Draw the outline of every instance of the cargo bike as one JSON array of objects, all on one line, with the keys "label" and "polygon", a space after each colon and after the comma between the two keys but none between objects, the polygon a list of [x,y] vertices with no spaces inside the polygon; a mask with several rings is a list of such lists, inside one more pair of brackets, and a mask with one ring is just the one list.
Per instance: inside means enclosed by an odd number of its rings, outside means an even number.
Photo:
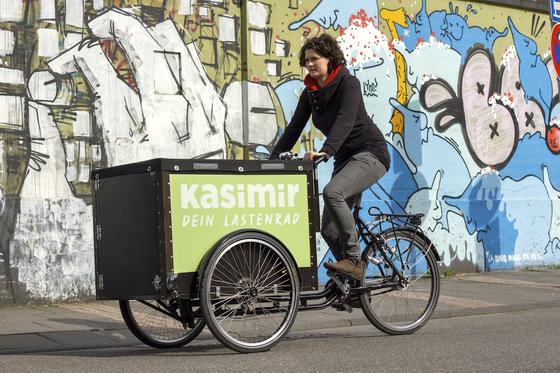
[{"label": "cargo bike", "polygon": [[123,318],[130,331],[143,343],[156,348],[171,348],[183,346],[196,338],[206,325],[221,343],[237,352],[255,352],[268,350],[289,332],[298,311],[324,309],[332,306],[351,312],[353,307],[361,307],[366,317],[376,327],[387,334],[407,334],[416,331],[428,321],[436,306],[440,289],[439,256],[433,245],[418,226],[421,215],[388,215],[369,210],[370,222],[363,220],[358,207],[353,211],[363,251],[364,271],[361,279],[352,279],[341,273],[327,273],[329,279],[325,286],[319,287],[317,269],[316,244],[320,221],[316,162],[297,160],[262,161],[182,159],[154,159],[147,161],[92,171],[94,190],[93,196],[96,297],[100,300],[118,300]]}]

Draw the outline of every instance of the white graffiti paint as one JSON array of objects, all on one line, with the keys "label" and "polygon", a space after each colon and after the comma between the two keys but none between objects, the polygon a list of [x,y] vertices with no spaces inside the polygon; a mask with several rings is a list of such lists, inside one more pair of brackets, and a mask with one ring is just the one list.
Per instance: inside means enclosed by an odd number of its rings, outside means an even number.
[{"label": "white graffiti paint", "polygon": [[498,105],[490,106],[488,102],[489,95],[491,95],[492,71],[491,62],[485,53],[472,53],[466,63],[461,83],[461,90],[464,108],[465,123],[466,131],[470,144],[480,161],[489,166],[498,165],[506,161],[511,154],[517,140],[516,126],[513,122],[510,113],[504,106]]},{"label": "white graffiti paint", "polygon": [[[4,211],[5,205],[5,197],[2,189],[0,186],[0,214],[1,216]],[[3,150],[1,146],[0,149],[0,158],[2,155]]]},{"label": "white graffiti paint", "polygon": [[[407,204],[405,209],[408,213],[415,214],[419,213],[424,214],[422,221],[421,227],[435,245],[437,250],[446,266],[450,266],[455,260],[473,265],[475,270],[484,270],[484,252],[482,244],[476,238],[476,233],[470,234],[467,230],[462,216],[452,211],[447,211],[446,216],[442,216],[445,210],[441,206],[446,203],[441,200],[440,186],[442,173],[437,172],[430,187],[420,189],[412,195]],[[449,228],[445,228],[442,224],[442,218],[446,218],[445,219]]]},{"label": "white graffiti paint", "polygon": [[237,40],[236,29],[236,17],[228,15],[223,15],[219,17],[219,40],[223,42],[234,42]]},{"label": "white graffiti paint", "polygon": [[372,62],[378,63],[387,60],[394,61],[394,52],[389,48],[387,36],[377,29],[372,19],[362,22],[352,22],[347,29],[345,29],[344,34],[337,38],[337,40],[345,56],[348,66],[356,69],[363,65]]},{"label": "white graffiti paint", "polygon": [[269,9],[263,3],[257,2],[249,1],[247,5],[248,7],[247,11],[249,24],[262,28],[266,27],[269,15],[268,11]]},{"label": "white graffiti paint", "polygon": [[542,110],[534,100],[525,101],[525,91],[520,83],[519,70],[519,59],[513,46],[507,49],[502,60],[501,89],[500,93],[510,99],[519,125],[519,133],[518,137],[521,138],[527,133],[532,134],[539,131],[541,136],[544,137],[546,132],[544,115]]},{"label": "white graffiti paint", "polygon": [[65,0],[65,24],[73,26],[80,28],[84,26],[84,0]]},{"label": "white graffiti paint", "polygon": [[[120,79],[97,41],[89,39],[79,43],[49,62],[49,68],[59,76],[81,73],[98,98],[94,108],[96,123],[102,129],[109,166],[158,157],[171,157],[191,158],[196,156],[225,157],[225,139],[224,128],[226,108],[216,89],[204,71],[194,44],[184,45],[171,20],[148,29],[136,18],[124,12],[108,11],[90,23],[91,30],[99,37],[114,37],[126,52],[134,72],[139,94]],[[91,208],[82,200],[73,196],[69,181],[89,182],[90,165],[84,161],[74,165],[75,159],[85,160],[85,142],[66,139],[64,143],[47,105],[63,106],[68,103],[69,91],[63,79],[58,81],[48,71],[36,71],[29,80],[29,98],[36,101],[29,104],[29,130],[32,154],[27,175],[21,191],[21,211],[18,216],[11,246],[10,266],[18,268],[19,279],[33,298],[53,300],[66,299],[92,293],[94,289]],[[73,133],[80,138],[92,136],[91,113],[84,111],[74,111]],[[5,112],[12,113],[20,106],[10,104]]]},{"label": "white graffiti paint", "polygon": [[390,121],[393,111],[387,103],[390,98],[395,97],[397,93],[395,57],[393,52],[389,47],[386,36],[377,28],[375,18],[358,18],[351,22],[342,35],[337,39],[345,56],[349,70],[362,82],[362,93],[367,112],[383,133],[389,138],[392,127]]},{"label": "white graffiti paint", "polygon": [[224,101],[228,108],[228,112],[226,120],[226,130],[229,137],[232,142],[242,145],[252,144],[253,145],[267,145],[271,144],[277,133],[278,126],[284,119],[282,115],[277,115],[272,96],[274,92],[268,83],[263,84],[251,82],[246,82],[248,91],[248,110],[249,114],[248,123],[259,124],[257,125],[248,126],[248,133],[244,134],[241,97],[242,82],[234,82],[228,86],[224,94]]},{"label": "white graffiti paint", "polygon": [[0,30],[0,56],[4,56],[13,54],[13,50],[15,43],[15,39],[14,34],[12,31],[6,30]]},{"label": "white graffiti paint", "polygon": [[549,234],[550,238],[550,241],[546,248],[547,259],[546,261],[550,263],[557,263],[560,259],[560,191],[555,189],[550,181],[549,171],[547,167],[544,167],[543,172],[543,180],[549,199],[550,197],[552,211]]},{"label": "white graffiti paint", "polygon": [[7,126],[18,129],[23,127],[24,121],[24,112],[25,102],[24,97],[18,96],[0,95],[0,108],[4,108],[0,112],[0,122]]},{"label": "white graffiti paint", "polygon": [[98,43],[87,40],[67,51],[48,63],[49,67],[58,74],[66,74],[81,71],[92,89],[99,97],[95,105],[96,122],[104,129],[103,134],[107,145],[109,164],[114,165],[157,157],[191,158],[197,156],[225,157],[224,125],[226,108],[220,96],[205,72],[193,42],[185,47],[172,21],[166,21],[149,30],[135,17],[121,11],[111,10],[90,22],[91,31],[100,38],[115,38],[126,52],[138,86],[139,95],[119,78]]},{"label": "white graffiti paint", "polygon": [[23,18],[23,2],[18,0],[0,0],[0,22],[20,22]]},{"label": "white graffiti paint", "polygon": [[29,126],[30,136],[34,138],[44,138],[44,140],[31,142],[31,151],[35,154],[46,154],[49,158],[43,158],[44,163],[30,161],[30,168],[21,192],[20,210],[15,227],[14,237],[11,243],[11,266],[18,268],[18,280],[26,284],[26,289],[32,297],[54,300],[74,298],[84,294],[91,294],[94,289],[93,275],[94,271],[92,235],[92,219],[91,208],[87,206],[84,201],[73,196],[65,176],[66,160],[61,137],[47,107],[30,103],[30,119]]},{"label": "white graffiti paint", "polygon": [[[47,199],[26,197],[21,199],[21,211],[18,217],[14,238],[11,242],[11,265],[18,268],[18,280],[26,284],[26,289],[34,299],[57,300],[64,300],[92,294],[94,290],[94,269],[92,237],[92,210],[82,201],[74,198],[68,199],[61,198],[53,199]],[[34,186],[25,186],[29,189]]]},{"label": "white graffiti paint", "polygon": [[477,161],[481,167],[489,166],[498,168],[503,167],[515,149],[518,138],[518,127],[511,109],[495,95],[493,71],[493,63],[487,51],[479,49],[469,54],[462,72],[460,84],[461,89],[458,96],[448,83],[440,79],[425,82],[424,97],[427,110],[433,112],[445,108],[444,114],[440,113],[436,127],[440,132],[444,132],[455,123],[463,127],[463,132],[468,142],[470,153]]},{"label": "white graffiti paint", "polygon": [[[440,78],[449,83],[454,90],[457,91],[457,84],[459,80],[459,74],[461,67],[461,55],[447,45],[431,37],[429,41],[420,43],[417,46],[411,53],[407,51],[404,43],[397,41],[393,42],[394,48],[402,54],[406,61],[407,70],[406,77],[409,84],[413,87],[413,91],[418,92],[425,81],[429,79]],[[445,60],[445,64],[440,63]]]},{"label": "white graffiti paint", "polygon": [[38,48],[37,55],[41,57],[52,57],[56,56],[59,52],[59,45],[58,34],[57,30],[51,29],[37,29],[38,44]]}]

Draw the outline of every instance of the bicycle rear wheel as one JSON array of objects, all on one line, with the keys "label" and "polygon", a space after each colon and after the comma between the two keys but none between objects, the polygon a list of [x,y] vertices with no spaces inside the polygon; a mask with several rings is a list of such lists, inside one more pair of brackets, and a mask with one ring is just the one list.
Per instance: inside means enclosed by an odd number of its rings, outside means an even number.
[{"label": "bicycle rear wheel", "polygon": [[385,333],[395,335],[413,333],[424,325],[431,316],[436,306],[439,295],[440,285],[439,271],[433,245],[429,244],[411,229],[400,228],[383,232],[378,235],[386,242],[385,253],[395,266],[405,276],[405,281],[400,281],[396,273],[380,254],[376,247],[372,247],[365,254],[366,262],[362,279],[363,286],[372,285],[393,284],[393,285],[361,294],[360,298],[363,312],[372,324]]},{"label": "bicycle rear wheel", "polygon": [[231,237],[223,241],[212,254],[203,272],[200,289],[201,309],[209,328],[216,338],[226,346],[238,352],[258,352],[268,350],[280,340],[289,330],[297,314],[300,288],[297,270],[288,252],[276,240],[263,234],[255,232],[246,232]]},{"label": "bicycle rear wheel", "polygon": [[193,328],[190,328],[179,320],[179,300],[164,300],[160,301],[152,300],[143,300],[139,301],[131,300],[120,300],[119,304],[122,316],[127,326],[134,336],[144,343],[155,348],[173,348],[180,347],[190,342],[198,336],[205,326],[204,320],[200,317],[195,320]]}]

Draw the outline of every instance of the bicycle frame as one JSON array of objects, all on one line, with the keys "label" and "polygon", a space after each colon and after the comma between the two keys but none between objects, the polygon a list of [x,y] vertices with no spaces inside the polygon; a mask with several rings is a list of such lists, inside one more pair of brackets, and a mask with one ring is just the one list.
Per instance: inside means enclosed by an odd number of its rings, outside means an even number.
[{"label": "bicycle frame", "polygon": [[[314,292],[307,292],[300,294],[298,311],[315,310],[321,310],[329,307],[338,300],[342,302],[347,299],[350,295],[375,290],[386,289],[388,290],[374,295],[380,295],[392,291],[397,287],[405,285],[408,283],[401,270],[395,266],[394,262],[387,253],[386,243],[382,241],[381,237],[373,232],[368,225],[359,215],[360,207],[355,207],[353,214],[358,235],[365,242],[364,254],[374,245],[386,264],[390,266],[394,274],[392,281],[386,281],[380,284],[364,286],[355,285],[358,281],[346,278],[343,285],[346,286],[346,292],[333,282],[323,290]],[[166,309],[166,314],[184,323],[191,322],[198,315],[198,311],[193,312],[191,307],[197,303],[196,298],[184,305],[182,298],[179,303],[182,317],[178,315],[173,315],[173,312],[163,305]],[[393,229],[397,227],[392,218],[419,218],[419,216],[402,215],[392,214],[379,214],[380,220],[384,219],[390,221]],[[254,311],[257,315],[268,313],[276,313],[275,308],[262,307]],[[289,297],[279,296],[270,296],[266,297],[271,301],[288,301]],[[245,311],[241,308],[234,315],[243,315]],[[323,300],[322,302],[311,304],[309,302],[315,300]],[[350,281],[354,281],[354,286],[350,286]],[[404,258],[400,257],[401,263]],[[368,258],[361,258],[367,261]]]},{"label": "bicycle frame", "polygon": [[[300,311],[311,310],[319,310],[327,308],[338,300],[343,301],[353,294],[357,294],[368,291],[384,289],[388,289],[387,292],[393,291],[395,287],[400,286],[408,282],[403,275],[401,270],[397,268],[384,249],[385,243],[381,241],[380,237],[369,229],[367,224],[359,217],[359,208],[354,209],[354,217],[358,234],[366,244],[363,252],[367,252],[372,246],[376,246],[377,250],[396,275],[392,281],[387,281],[379,284],[364,286],[350,286],[350,281],[358,282],[354,280],[345,279],[346,292],[332,282],[331,286],[317,292],[308,292],[300,294],[300,304],[298,308]],[[264,307],[257,310],[255,314],[274,313],[274,309]],[[289,297],[277,296],[267,296],[272,301],[288,301]],[[308,303],[313,300],[320,300],[323,299],[325,301],[315,304]],[[383,291],[381,294],[387,293]],[[242,313],[242,309],[238,312]]]}]

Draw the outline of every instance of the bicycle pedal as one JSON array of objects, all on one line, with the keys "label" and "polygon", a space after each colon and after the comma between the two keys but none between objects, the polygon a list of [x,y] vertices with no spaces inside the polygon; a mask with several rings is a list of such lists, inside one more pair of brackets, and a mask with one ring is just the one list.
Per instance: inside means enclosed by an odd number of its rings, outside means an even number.
[{"label": "bicycle pedal", "polygon": [[353,308],[349,305],[345,303],[337,303],[332,305],[332,307],[336,309],[338,311],[345,311],[349,313],[351,313],[353,312]]},{"label": "bicycle pedal", "polygon": [[334,273],[330,271],[327,271],[327,276],[332,279],[332,280],[338,287],[341,292],[346,295],[347,294],[349,293],[349,286],[345,283],[343,283],[339,277]]}]

